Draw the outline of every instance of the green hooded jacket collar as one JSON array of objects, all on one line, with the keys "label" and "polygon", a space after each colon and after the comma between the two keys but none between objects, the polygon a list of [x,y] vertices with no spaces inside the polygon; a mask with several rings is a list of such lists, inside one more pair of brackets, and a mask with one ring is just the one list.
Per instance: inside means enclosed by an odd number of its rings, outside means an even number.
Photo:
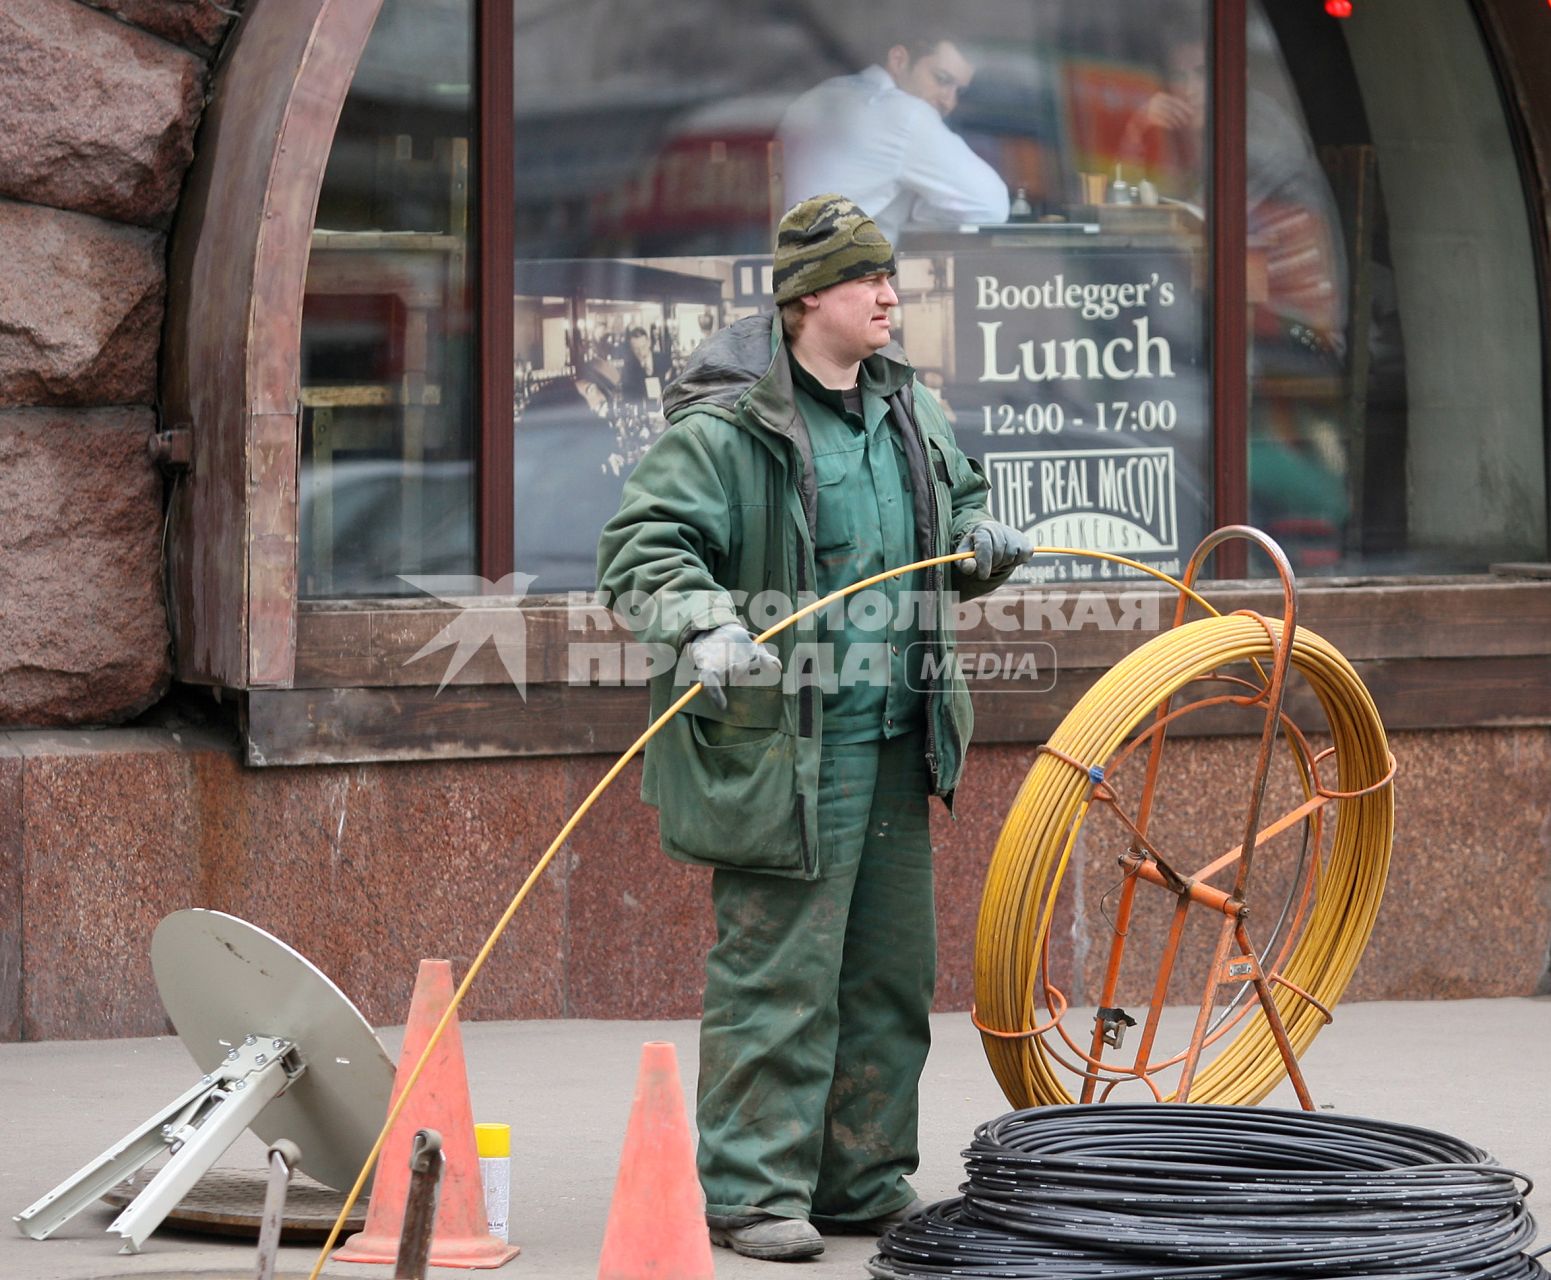
[{"label": "green hooded jacket collar", "polygon": [[[692,412],[709,412],[731,421],[752,422],[788,440],[805,430],[798,413],[788,355],[777,312],[766,312],[737,321],[706,340],[691,357],[685,371],[665,390],[664,411],[670,422]],[[898,344],[892,342],[862,362],[861,381],[864,388],[884,398],[901,391],[913,378],[913,370]]]},{"label": "green hooded jacket collar", "polygon": [[[810,539],[816,536],[818,495],[809,432],[797,407],[790,361],[778,312],[767,312],[744,318],[710,336],[694,353],[684,371],[664,392],[664,415],[673,423],[693,413],[708,413],[750,430],[784,459],[785,452],[759,430],[789,444],[799,458],[797,489]],[[886,398],[910,386],[914,373],[898,344],[892,342],[863,361],[859,380],[866,389]]]}]

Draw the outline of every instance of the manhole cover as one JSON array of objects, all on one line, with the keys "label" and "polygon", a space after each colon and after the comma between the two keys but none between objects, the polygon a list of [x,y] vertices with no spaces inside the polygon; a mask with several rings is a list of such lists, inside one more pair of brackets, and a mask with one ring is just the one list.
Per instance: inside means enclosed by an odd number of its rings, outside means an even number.
[{"label": "manhole cover", "polygon": [[[266,1171],[217,1168],[206,1173],[167,1216],[163,1225],[208,1234],[258,1238],[268,1179]],[[299,1171],[292,1176],[284,1207],[282,1238],[287,1241],[323,1240],[331,1230],[345,1201],[345,1194],[318,1182]],[[117,1209],[127,1206],[151,1180],[155,1171],[143,1171],[106,1193],[101,1199]],[[349,1233],[364,1228],[367,1200],[363,1197],[352,1209],[344,1230]]]}]

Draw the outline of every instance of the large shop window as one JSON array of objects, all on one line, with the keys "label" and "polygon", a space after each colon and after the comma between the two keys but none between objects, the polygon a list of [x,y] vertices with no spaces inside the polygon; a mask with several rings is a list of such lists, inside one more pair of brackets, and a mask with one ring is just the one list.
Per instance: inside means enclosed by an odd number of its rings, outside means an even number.
[{"label": "large shop window", "polygon": [[[1045,546],[1114,550],[1172,571],[1220,517],[1214,494],[1247,493],[1247,516],[1281,539],[1303,573],[1430,573],[1480,570],[1493,560],[1545,558],[1547,537],[1540,333],[1529,225],[1504,113],[1479,31],[1464,0],[1364,6],[1340,23],[1312,2],[1248,10],[1246,315],[1213,317],[1210,293],[1210,8],[1204,0],[1050,0],[1034,5],[748,0],[730,23],[722,0],[514,0],[511,102],[513,221],[512,418],[476,423],[471,276],[474,0],[388,0],[345,109],[320,207],[306,310],[301,530],[303,595],[405,595],[407,575],[474,572],[477,504],[512,508],[511,563],[538,593],[591,589],[595,543],[631,468],[665,427],[664,390],[711,331],[769,304],[769,244],[780,210],[803,196],[836,189],[868,205],[897,244],[900,340],[990,480],[992,511]],[[1210,394],[1213,324],[1243,324],[1249,344],[1247,422],[1215,422]],[[1117,572],[1051,550],[1022,571],[1030,582],[1063,582]],[[1214,475],[1213,430],[1245,432],[1248,476]],[[479,433],[511,432],[512,474],[475,474]]]},{"label": "large shop window", "polygon": [[[1212,520],[1205,238],[1198,174],[1165,190],[1135,163],[1149,113],[1169,122],[1184,155],[1205,154],[1206,82],[1175,83],[1163,30],[1203,47],[1206,4],[1079,0],[1031,6],[761,3],[742,6],[735,26],[712,0],[561,7],[518,0],[516,34],[515,565],[551,589],[590,587],[597,530],[616,506],[626,473],[664,427],[663,388],[711,331],[769,304],[769,246],[781,210],[803,197],[838,190],[868,207],[898,249],[899,337],[929,391],[943,400],[962,446],[986,467],[994,513],[1051,547],[1108,547],[1173,570]],[[1093,575],[1093,562],[1052,552],[1025,570],[1036,581]]]},{"label": "large shop window", "polygon": [[1527,207],[1499,90],[1471,7],[1459,0],[1421,0],[1404,6],[1364,5],[1348,22],[1327,21],[1316,4],[1249,8],[1247,136],[1251,314],[1250,518],[1282,540],[1304,571],[1402,574],[1481,571],[1494,561],[1543,560],[1547,553],[1543,347]]}]

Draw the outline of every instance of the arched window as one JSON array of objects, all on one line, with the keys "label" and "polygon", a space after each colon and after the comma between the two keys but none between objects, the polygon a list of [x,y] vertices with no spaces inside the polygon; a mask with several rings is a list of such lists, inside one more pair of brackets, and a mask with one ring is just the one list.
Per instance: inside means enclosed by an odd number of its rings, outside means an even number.
[{"label": "arched window", "polygon": [[[592,581],[595,538],[640,453],[669,425],[673,383],[707,334],[768,303],[771,228],[789,202],[834,186],[870,207],[898,249],[899,338],[991,482],[991,510],[1049,548],[1022,572],[1029,586],[1114,580],[1065,548],[1112,549],[1173,571],[1209,528],[1248,519],[1282,540],[1302,576],[1427,583],[1547,555],[1543,228],[1531,224],[1514,121],[1551,104],[1506,99],[1475,9],[1464,0],[1364,5],[1340,22],[1315,2],[1058,0],[1036,6],[751,0],[731,25],[719,0],[382,0],[380,15],[322,0],[270,0],[248,17],[222,76],[174,271],[172,410],[194,424],[197,466],[174,501],[180,675],[235,687],[289,691],[255,701],[277,759],[318,736],[319,689],[395,689],[380,707],[363,694],[330,706],[374,708],[313,759],[378,754],[410,697],[434,698],[446,664],[428,660],[472,594],[554,623],[527,632],[530,678],[554,706],[633,706],[631,689],[583,690],[562,642]],[[456,677],[486,689],[473,715],[518,724],[493,692],[510,674],[489,647]],[[244,105],[261,98],[267,151],[243,162],[227,144]],[[564,739],[515,730],[477,749],[566,749]],[[211,281],[257,300],[239,321],[209,300]],[[251,240],[241,255],[213,249],[235,222]],[[469,750],[461,728],[426,750]],[[213,392],[193,374],[218,364]]]}]

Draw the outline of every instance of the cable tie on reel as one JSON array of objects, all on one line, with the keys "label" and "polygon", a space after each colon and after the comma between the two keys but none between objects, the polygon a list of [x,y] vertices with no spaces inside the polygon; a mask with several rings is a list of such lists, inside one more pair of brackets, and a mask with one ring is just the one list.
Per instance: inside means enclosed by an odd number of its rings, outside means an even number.
[{"label": "cable tie on reel", "polygon": [[1088,765],[1058,749],[1046,743],[1038,745],[1035,749],[1035,755],[1047,754],[1068,765],[1086,777],[1097,788],[1105,782],[1105,767],[1101,764]]}]

